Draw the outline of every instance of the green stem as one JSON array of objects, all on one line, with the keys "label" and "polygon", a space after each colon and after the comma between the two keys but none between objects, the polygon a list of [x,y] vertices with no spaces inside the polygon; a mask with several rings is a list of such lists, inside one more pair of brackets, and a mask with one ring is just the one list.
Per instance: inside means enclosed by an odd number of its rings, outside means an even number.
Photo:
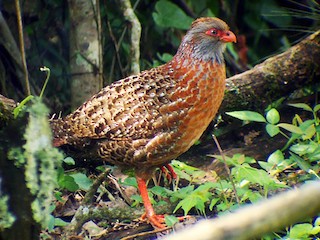
[{"label": "green stem", "polygon": [[47,85],[48,81],[50,77],[50,69],[44,66],[45,67],[40,68],[41,71],[45,71],[47,74],[46,79],[43,86],[39,97],[40,97],[40,99],[42,98],[44,91]]}]

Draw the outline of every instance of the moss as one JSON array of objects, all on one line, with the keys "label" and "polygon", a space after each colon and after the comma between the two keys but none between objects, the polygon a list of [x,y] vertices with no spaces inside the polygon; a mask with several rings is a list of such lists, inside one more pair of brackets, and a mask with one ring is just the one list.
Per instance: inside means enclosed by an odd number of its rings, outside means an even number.
[{"label": "moss", "polygon": [[[1,196],[0,199],[0,232],[7,228],[10,228],[14,222],[15,221],[15,217],[9,212],[8,205],[8,196]],[[1,191],[0,193],[1,195]]]},{"label": "moss", "polygon": [[53,191],[57,184],[57,167],[62,163],[63,155],[57,149],[52,147],[52,137],[49,123],[47,118],[48,110],[44,104],[36,97],[32,102],[32,106],[28,109],[29,115],[29,121],[24,136],[26,143],[23,145],[25,162],[25,174],[26,184],[30,191],[35,197],[31,207],[33,212],[34,219],[44,227],[46,227],[49,220],[50,212],[50,207],[53,196]]}]

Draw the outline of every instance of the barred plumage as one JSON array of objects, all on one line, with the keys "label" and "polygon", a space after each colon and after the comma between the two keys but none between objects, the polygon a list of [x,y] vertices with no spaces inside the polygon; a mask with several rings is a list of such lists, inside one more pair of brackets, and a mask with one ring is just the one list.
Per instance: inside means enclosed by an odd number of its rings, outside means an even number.
[{"label": "barred plumage", "polygon": [[[53,142],[55,146],[72,145],[80,151],[86,150],[91,156],[119,165],[125,165],[135,169],[139,186],[148,178],[153,169],[167,164],[173,159],[189,149],[205,130],[214,117],[222,101],[224,93],[226,73],[222,54],[225,48],[225,42],[236,42],[236,37],[222,20],[215,18],[200,18],[194,22],[184,38],[176,54],[171,61],[163,65],[120,80],[106,87],[87,101],[74,112],[62,119],[52,120],[51,124],[54,136]],[[147,215],[152,224],[157,227],[164,227],[154,213],[152,207],[148,205],[148,199],[144,199]],[[142,186],[140,193],[144,191]]]}]

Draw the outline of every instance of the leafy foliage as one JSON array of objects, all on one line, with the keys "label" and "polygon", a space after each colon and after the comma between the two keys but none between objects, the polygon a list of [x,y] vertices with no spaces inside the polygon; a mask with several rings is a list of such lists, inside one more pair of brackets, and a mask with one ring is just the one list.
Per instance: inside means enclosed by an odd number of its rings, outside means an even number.
[{"label": "leafy foliage", "polygon": [[[155,11],[152,15],[154,20],[155,20],[156,24],[162,27],[172,27],[174,28],[188,30],[193,20],[192,18],[186,15],[187,14],[177,6],[169,1],[165,0],[161,0],[156,3],[155,7]],[[175,16],[174,19],[170,17]]]}]

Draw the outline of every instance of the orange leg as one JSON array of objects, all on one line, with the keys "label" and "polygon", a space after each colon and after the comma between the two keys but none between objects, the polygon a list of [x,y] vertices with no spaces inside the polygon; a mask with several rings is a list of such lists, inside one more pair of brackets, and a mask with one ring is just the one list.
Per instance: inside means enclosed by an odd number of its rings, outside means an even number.
[{"label": "orange leg", "polygon": [[137,181],[139,190],[143,201],[146,213],[145,216],[154,227],[159,228],[164,228],[166,227],[164,223],[164,216],[162,215],[156,215],[153,208],[149,198],[146,183],[146,181],[142,178],[138,176],[136,176]]}]

